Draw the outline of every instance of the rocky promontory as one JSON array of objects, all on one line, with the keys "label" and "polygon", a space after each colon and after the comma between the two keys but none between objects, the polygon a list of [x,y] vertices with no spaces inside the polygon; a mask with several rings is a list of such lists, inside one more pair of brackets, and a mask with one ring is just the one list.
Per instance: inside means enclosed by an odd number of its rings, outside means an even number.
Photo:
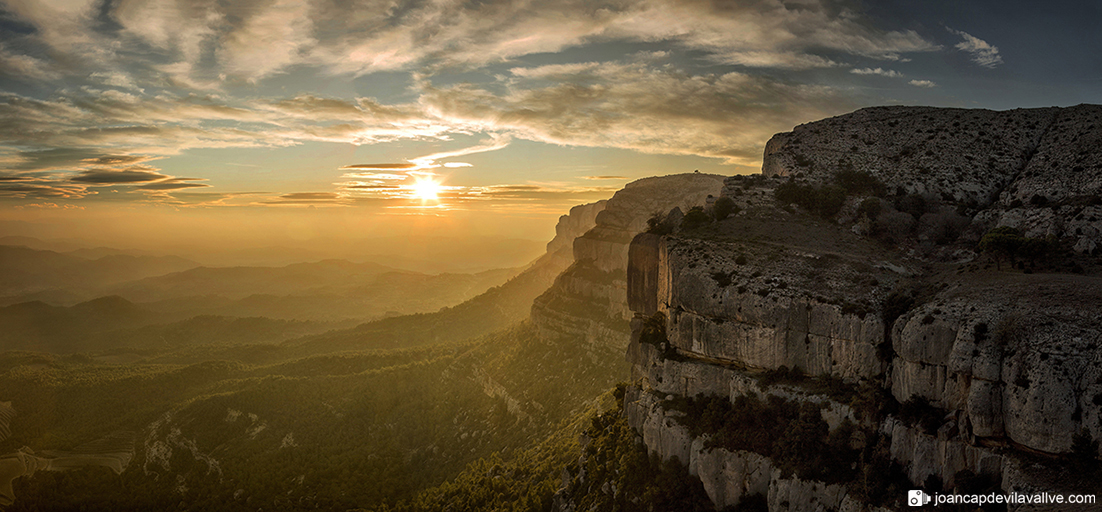
[{"label": "rocky promontory", "polygon": [[[761,494],[771,510],[869,510],[897,508],[911,487],[941,492],[1099,492],[1097,481],[1084,478],[1098,467],[1098,440],[1102,439],[1102,330],[1097,317],[1102,305],[1102,196],[1102,106],[995,111],[912,107],[878,107],[803,125],[773,137],[766,146],[762,175],[728,177],[719,201],[704,206],[693,220],[673,216],[632,241],[627,272],[627,301],[634,314],[628,356],[634,381],[625,398],[625,414],[652,453],[679,460],[700,479],[717,508],[740,503],[746,496]],[[753,409],[783,430],[772,444],[726,430],[733,420],[762,425],[739,415]],[[790,445],[810,450],[796,458]],[[727,423],[708,419],[727,413]]]},{"label": "rocky promontory", "polygon": [[[698,173],[682,174],[647,178],[631,182],[606,202],[602,201],[593,226],[581,235],[571,239],[573,262],[556,280],[554,285],[534,302],[531,318],[542,336],[576,336],[591,345],[602,345],[622,350],[627,344],[630,336],[628,322],[632,316],[626,301],[626,272],[629,245],[633,237],[647,226],[648,219],[676,208],[687,210],[690,206],[706,202],[708,198],[719,196],[725,177]],[[558,237],[548,245],[549,249],[566,245],[567,237]]]}]

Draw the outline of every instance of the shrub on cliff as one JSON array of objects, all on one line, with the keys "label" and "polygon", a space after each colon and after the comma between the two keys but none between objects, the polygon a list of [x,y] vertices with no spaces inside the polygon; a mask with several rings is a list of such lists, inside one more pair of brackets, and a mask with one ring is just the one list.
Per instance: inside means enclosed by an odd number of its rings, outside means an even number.
[{"label": "shrub on cliff", "polygon": [[875,221],[883,209],[881,202],[878,198],[867,198],[860,203],[857,210],[857,215],[859,216],[863,215],[871,221]]},{"label": "shrub on cliff", "polygon": [[838,469],[828,467],[827,460],[828,451],[823,446],[829,433],[828,427],[820,414],[818,405],[810,402],[804,402],[800,405],[798,416],[788,423],[787,427],[774,444],[773,453],[775,460],[783,475],[797,474],[801,477],[825,480],[829,477],[827,473]]},{"label": "shrub on cliff", "polygon": [[914,295],[906,290],[895,290],[886,298],[882,312],[882,318],[889,329],[899,317],[911,309],[915,302]]},{"label": "shrub on cliff", "polygon": [[714,216],[717,221],[722,221],[732,214],[736,214],[741,210],[730,197],[724,196],[717,199],[714,205],[713,210]]},{"label": "shrub on cliff", "polygon": [[1098,458],[1099,442],[1094,440],[1087,429],[1083,429],[1073,437],[1071,449],[1071,457],[1077,467],[1084,470],[1088,470],[1096,468],[1099,464]]},{"label": "shrub on cliff", "polygon": [[905,495],[907,490],[914,487],[905,474],[901,465],[892,459],[890,448],[891,438],[876,432],[866,444],[859,457],[857,476],[846,485],[850,493],[859,500],[874,506],[887,506],[898,503],[898,497]]},{"label": "shrub on cliff", "polygon": [[665,223],[663,215],[660,213],[654,213],[651,217],[647,219],[647,227],[646,232],[651,234],[662,235],[670,234],[672,231],[669,226]]},{"label": "shrub on cliff", "polygon": [[985,473],[977,474],[967,469],[956,472],[953,479],[955,483],[954,488],[955,492],[961,494],[986,494],[992,492],[998,492],[1001,488],[1001,478]]},{"label": "shrub on cliff", "polygon": [[907,213],[889,209],[890,210],[879,214],[875,220],[872,227],[872,235],[878,239],[888,243],[898,243],[908,237],[913,230],[916,222],[914,217]]},{"label": "shrub on cliff", "polygon": [[895,199],[894,204],[895,209],[905,213],[910,214],[913,218],[917,219],[929,211],[929,204],[925,197],[919,194],[913,193],[900,196]]},{"label": "shrub on cliff", "polygon": [[881,385],[873,381],[867,381],[862,383],[854,397],[850,400],[849,404],[854,410],[861,421],[867,424],[878,424],[887,415],[897,413],[899,404],[890,392]]},{"label": "shrub on cliff", "polygon": [[836,173],[835,178],[836,183],[844,189],[850,195],[869,194],[880,197],[886,194],[887,189],[884,183],[874,176],[865,171],[860,171],[849,169],[843,169]]},{"label": "shrub on cliff", "polygon": [[719,512],[769,512],[768,501],[765,495],[759,493],[748,496],[744,494],[737,506],[727,506]]},{"label": "shrub on cliff", "polygon": [[898,414],[899,419],[910,427],[921,427],[927,434],[934,435],[940,427],[946,414],[945,410],[934,406],[924,397],[916,395],[910,398],[900,406]]},{"label": "shrub on cliff", "polygon": [[1001,226],[988,231],[981,239],[978,246],[980,251],[991,256],[996,261],[997,269],[1001,269],[1001,262],[1007,258],[1013,266],[1019,258],[1028,259],[1033,266],[1039,260],[1050,259],[1054,256],[1059,256],[1059,245],[1053,241],[1040,238],[1032,238],[1023,236],[1019,230],[1006,226]]},{"label": "shrub on cliff", "polygon": [[660,311],[645,319],[641,328],[639,338],[639,343],[649,344],[659,349],[665,357],[676,355],[676,350],[671,345],[668,340],[666,330],[666,315]]},{"label": "shrub on cliff", "polygon": [[948,244],[956,240],[962,232],[971,222],[970,218],[957,214],[953,209],[945,208],[939,211],[925,214],[919,219],[919,234],[925,236],[940,245]]},{"label": "shrub on cliff", "polygon": [[730,450],[746,450],[772,458],[785,475],[795,474],[804,479],[814,479],[833,483],[855,479],[858,471],[854,464],[858,459],[859,451],[849,446],[857,431],[857,426],[846,422],[831,433],[816,403],[787,400],[771,394],[766,402],[754,395],[738,395],[732,400],[722,396],[711,396],[688,398],[683,397],[664,402],[665,407],[685,413],[677,420],[690,429],[694,437],[707,435],[706,448],[720,447]]},{"label": "shrub on cliff", "polygon": [[681,223],[681,229],[687,231],[699,228],[711,223],[714,219],[707,214],[702,206],[693,206],[684,216]]},{"label": "shrub on cliff", "polygon": [[777,201],[788,204],[794,204],[825,218],[833,217],[841,208],[845,201],[846,195],[846,189],[836,185],[817,186],[797,183],[792,179],[774,189],[774,195]]},{"label": "shrub on cliff", "polygon": [[[663,461],[655,454],[648,454],[646,446],[638,441],[638,435],[629,425],[619,406],[615,411],[593,416],[585,433],[588,442],[578,463],[568,466],[566,486],[560,490],[560,498],[581,510],[614,510],[628,512],[644,512],[654,510],[674,510],[692,512],[702,512],[714,510],[700,480],[692,476],[682,462],[675,458]],[[550,510],[552,504],[550,498],[539,502],[534,502],[526,508],[516,505],[509,510]],[[494,477],[494,481],[505,480]]]}]

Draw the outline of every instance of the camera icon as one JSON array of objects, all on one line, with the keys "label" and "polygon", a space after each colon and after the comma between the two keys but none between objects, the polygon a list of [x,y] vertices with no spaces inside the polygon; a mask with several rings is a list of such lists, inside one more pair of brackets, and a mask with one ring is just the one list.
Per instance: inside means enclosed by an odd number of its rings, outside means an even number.
[{"label": "camera icon", "polygon": [[909,506],[922,506],[931,503],[931,497],[921,490],[908,490],[907,502]]}]

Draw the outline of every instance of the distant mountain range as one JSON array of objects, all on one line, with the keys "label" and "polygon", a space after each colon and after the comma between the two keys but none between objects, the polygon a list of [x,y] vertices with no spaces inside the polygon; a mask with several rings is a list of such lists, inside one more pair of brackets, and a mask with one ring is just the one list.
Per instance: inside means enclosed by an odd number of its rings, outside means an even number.
[{"label": "distant mountain range", "polygon": [[38,250],[23,246],[5,246],[0,246],[0,268],[4,269],[0,274],[0,297],[19,297],[61,289],[75,296],[86,296],[109,286],[124,282],[181,271],[198,266],[196,262],[173,256],[137,256],[121,254],[104,255],[94,260],[47,250]]},{"label": "distant mountain range", "polygon": [[[543,254],[545,242],[496,236],[395,236],[342,241],[322,240],[310,245],[278,244],[248,248],[226,247],[201,249],[188,245],[162,247],[155,251],[107,246],[101,241],[78,239],[42,239],[31,236],[10,236],[0,236],[0,245],[25,247],[30,249],[51,251],[87,259],[97,259],[108,255],[151,256],[172,254],[195,262],[193,266],[223,267],[240,266],[279,267],[295,263],[331,259],[376,263],[396,269],[424,273],[475,273],[491,269],[515,267],[528,263]],[[0,233],[5,223],[0,222]]]},{"label": "distant mountain range", "polygon": [[[321,321],[369,320],[386,316],[437,311],[442,307],[459,303],[505,281],[519,272],[519,268],[484,271],[476,274],[446,274],[430,275],[398,269],[376,263],[356,263],[343,260],[326,260],[275,267],[204,267],[193,261],[173,256],[110,254],[113,249],[97,248],[64,253],[21,246],[0,246],[0,307],[35,301],[58,306],[70,306],[104,296],[117,296],[174,319],[203,315]],[[90,259],[73,254],[82,254],[96,258]]]},{"label": "distant mountain range", "polygon": [[0,345],[6,349],[54,353],[88,352],[101,353],[123,348],[140,353],[161,352],[199,344],[229,345],[246,343],[255,344],[273,344],[287,339],[331,330],[336,324],[321,322],[295,321],[257,317],[235,317],[220,315],[191,316],[149,309],[118,296],[107,296],[70,306],[54,306],[38,301],[26,302],[0,308]]}]

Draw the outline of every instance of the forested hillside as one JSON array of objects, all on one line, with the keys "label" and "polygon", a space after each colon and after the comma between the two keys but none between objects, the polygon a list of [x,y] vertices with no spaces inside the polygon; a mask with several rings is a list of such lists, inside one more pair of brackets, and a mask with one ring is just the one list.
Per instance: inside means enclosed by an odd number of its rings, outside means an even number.
[{"label": "forested hillside", "polygon": [[84,356],[57,356],[8,352],[0,360],[0,391],[13,402],[12,436],[0,444],[5,454],[26,445],[41,455],[66,450],[120,431],[138,432],[133,462],[119,476],[98,467],[62,473],[43,472],[13,481],[16,500],[9,510],[37,510],[44,504],[99,510],[178,507],[194,510],[353,508],[379,505],[413,497],[416,492],[444,481],[478,458],[524,450],[546,438],[561,421],[587,409],[589,401],[624,377],[624,367],[610,369],[605,363],[618,355],[578,352],[569,340],[540,340],[526,323],[479,339],[416,348],[352,352],[307,357],[265,366],[226,360],[187,365],[151,364],[118,366],[98,363]]}]

